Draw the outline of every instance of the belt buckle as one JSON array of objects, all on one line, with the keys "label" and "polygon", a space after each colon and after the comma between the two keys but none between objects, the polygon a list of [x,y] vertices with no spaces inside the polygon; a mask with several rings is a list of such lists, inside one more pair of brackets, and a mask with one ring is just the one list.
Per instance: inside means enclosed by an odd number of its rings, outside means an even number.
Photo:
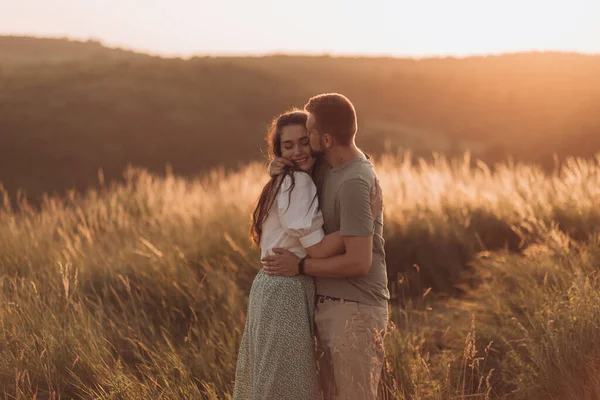
[{"label": "belt buckle", "polygon": [[320,303],[324,303],[326,300],[330,301],[339,302],[342,304],[343,304],[349,301],[343,298],[339,298],[330,296],[322,295],[318,295],[318,300]]}]

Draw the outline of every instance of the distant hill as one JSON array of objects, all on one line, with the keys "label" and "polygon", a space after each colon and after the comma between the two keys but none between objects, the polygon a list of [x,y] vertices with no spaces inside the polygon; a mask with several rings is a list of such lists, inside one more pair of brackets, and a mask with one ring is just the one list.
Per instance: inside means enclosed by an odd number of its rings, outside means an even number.
[{"label": "distant hill", "polygon": [[419,155],[429,154],[433,150],[455,155],[471,148],[474,155],[492,163],[509,155],[552,167],[552,154],[591,156],[600,149],[600,56],[550,53],[533,53],[461,59],[410,59],[278,56],[260,57],[199,57],[188,60],[158,58],[105,47],[96,42],[77,42],[60,39],[0,37],[0,180],[13,193],[21,187],[33,198],[44,192],[75,187],[81,189],[96,181],[98,167],[102,167],[108,180],[119,176],[128,162],[162,172],[169,163],[176,174],[194,174],[216,165],[235,166],[260,157],[266,125],[273,116],[292,106],[301,107],[311,95],[329,91],[343,92],[355,103],[359,116],[359,146],[372,153],[409,148]]},{"label": "distant hill", "polygon": [[121,49],[113,49],[103,46],[100,42],[92,40],[84,42],[65,39],[25,37],[17,36],[0,36],[0,64],[23,64],[34,63],[32,64],[78,61],[84,60],[93,61],[123,59],[134,59],[147,58],[150,56]]}]

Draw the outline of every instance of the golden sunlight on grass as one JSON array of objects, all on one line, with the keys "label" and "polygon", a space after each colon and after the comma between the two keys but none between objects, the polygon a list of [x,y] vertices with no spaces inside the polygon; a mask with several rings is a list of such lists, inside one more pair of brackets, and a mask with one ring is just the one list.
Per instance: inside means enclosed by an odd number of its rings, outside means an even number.
[{"label": "golden sunlight on grass", "polygon": [[[5,398],[196,399],[229,399],[250,285],[260,265],[258,249],[251,247],[247,235],[252,204],[267,177],[264,165],[253,164],[235,173],[217,170],[195,181],[169,176],[160,179],[141,170],[128,170],[126,183],[62,199],[47,199],[39,211],[25,205],[12,211],[7,200],[0,212],[0,326],[0,378]],[[570,160],[550,177],[534,166],[502,165],[493,168],[465,159],[413,163],[409,154],[379,158],[377,168],[384,192],[388,267],[393,294],[390,331],[386,339],[387,358],[380,391],[382,399],[481,399],[504,398],[531,399],[594,399],[600,397],[600,284],[598,280],[600,208],[600,156],[593,161]]]}]

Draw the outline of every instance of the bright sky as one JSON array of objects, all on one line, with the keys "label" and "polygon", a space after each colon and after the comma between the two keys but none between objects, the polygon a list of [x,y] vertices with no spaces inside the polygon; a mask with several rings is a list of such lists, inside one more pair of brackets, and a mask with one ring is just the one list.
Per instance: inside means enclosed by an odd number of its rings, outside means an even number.
[{"label": "bright sky", "polygon": [[66,36],[79,39],[95,38],[106,44],[166,55],[217,54],[258,54],[278,52],[299,53],[367,54],[385,54],[403,56],[458,55],[534,50],[555,50],[600,53],[600,0],[306,0],[300,1],[278,0],[0,0],[0,34],[47,36]]}]

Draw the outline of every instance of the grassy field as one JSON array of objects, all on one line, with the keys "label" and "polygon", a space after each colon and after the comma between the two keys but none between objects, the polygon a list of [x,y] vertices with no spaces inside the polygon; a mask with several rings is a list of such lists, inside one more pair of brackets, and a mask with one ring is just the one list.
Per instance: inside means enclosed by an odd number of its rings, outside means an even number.
[{"label": "grassy field", "polygon": [[[251,206],[266,178],[264,165],[252,164],[236,173],[218,170],[196,180],[154,176],[142,170],[128,169],[126,183],[60,199],[46,199],[40,211],[25,205],[12,211],[8,199],[0,210],[0,382],[4,399],[82,398],[115,399],[227,399],[232,390],[237,350],[243,329],[249,287],[259,267],[259,250],[250,246],[247,236]],[[473,169],[469,158],[413,163],[407,154],[378,158],[377,167],[385,197],[385,231],[390,283],[393,295],[390,329],[386,339],[387,358],[381,385],[382,399],[600,399],[600,236],[600,155],[593,161],[570,160],[549,176],[533,165],[501,165],[491,171],[484,163]]]}]

